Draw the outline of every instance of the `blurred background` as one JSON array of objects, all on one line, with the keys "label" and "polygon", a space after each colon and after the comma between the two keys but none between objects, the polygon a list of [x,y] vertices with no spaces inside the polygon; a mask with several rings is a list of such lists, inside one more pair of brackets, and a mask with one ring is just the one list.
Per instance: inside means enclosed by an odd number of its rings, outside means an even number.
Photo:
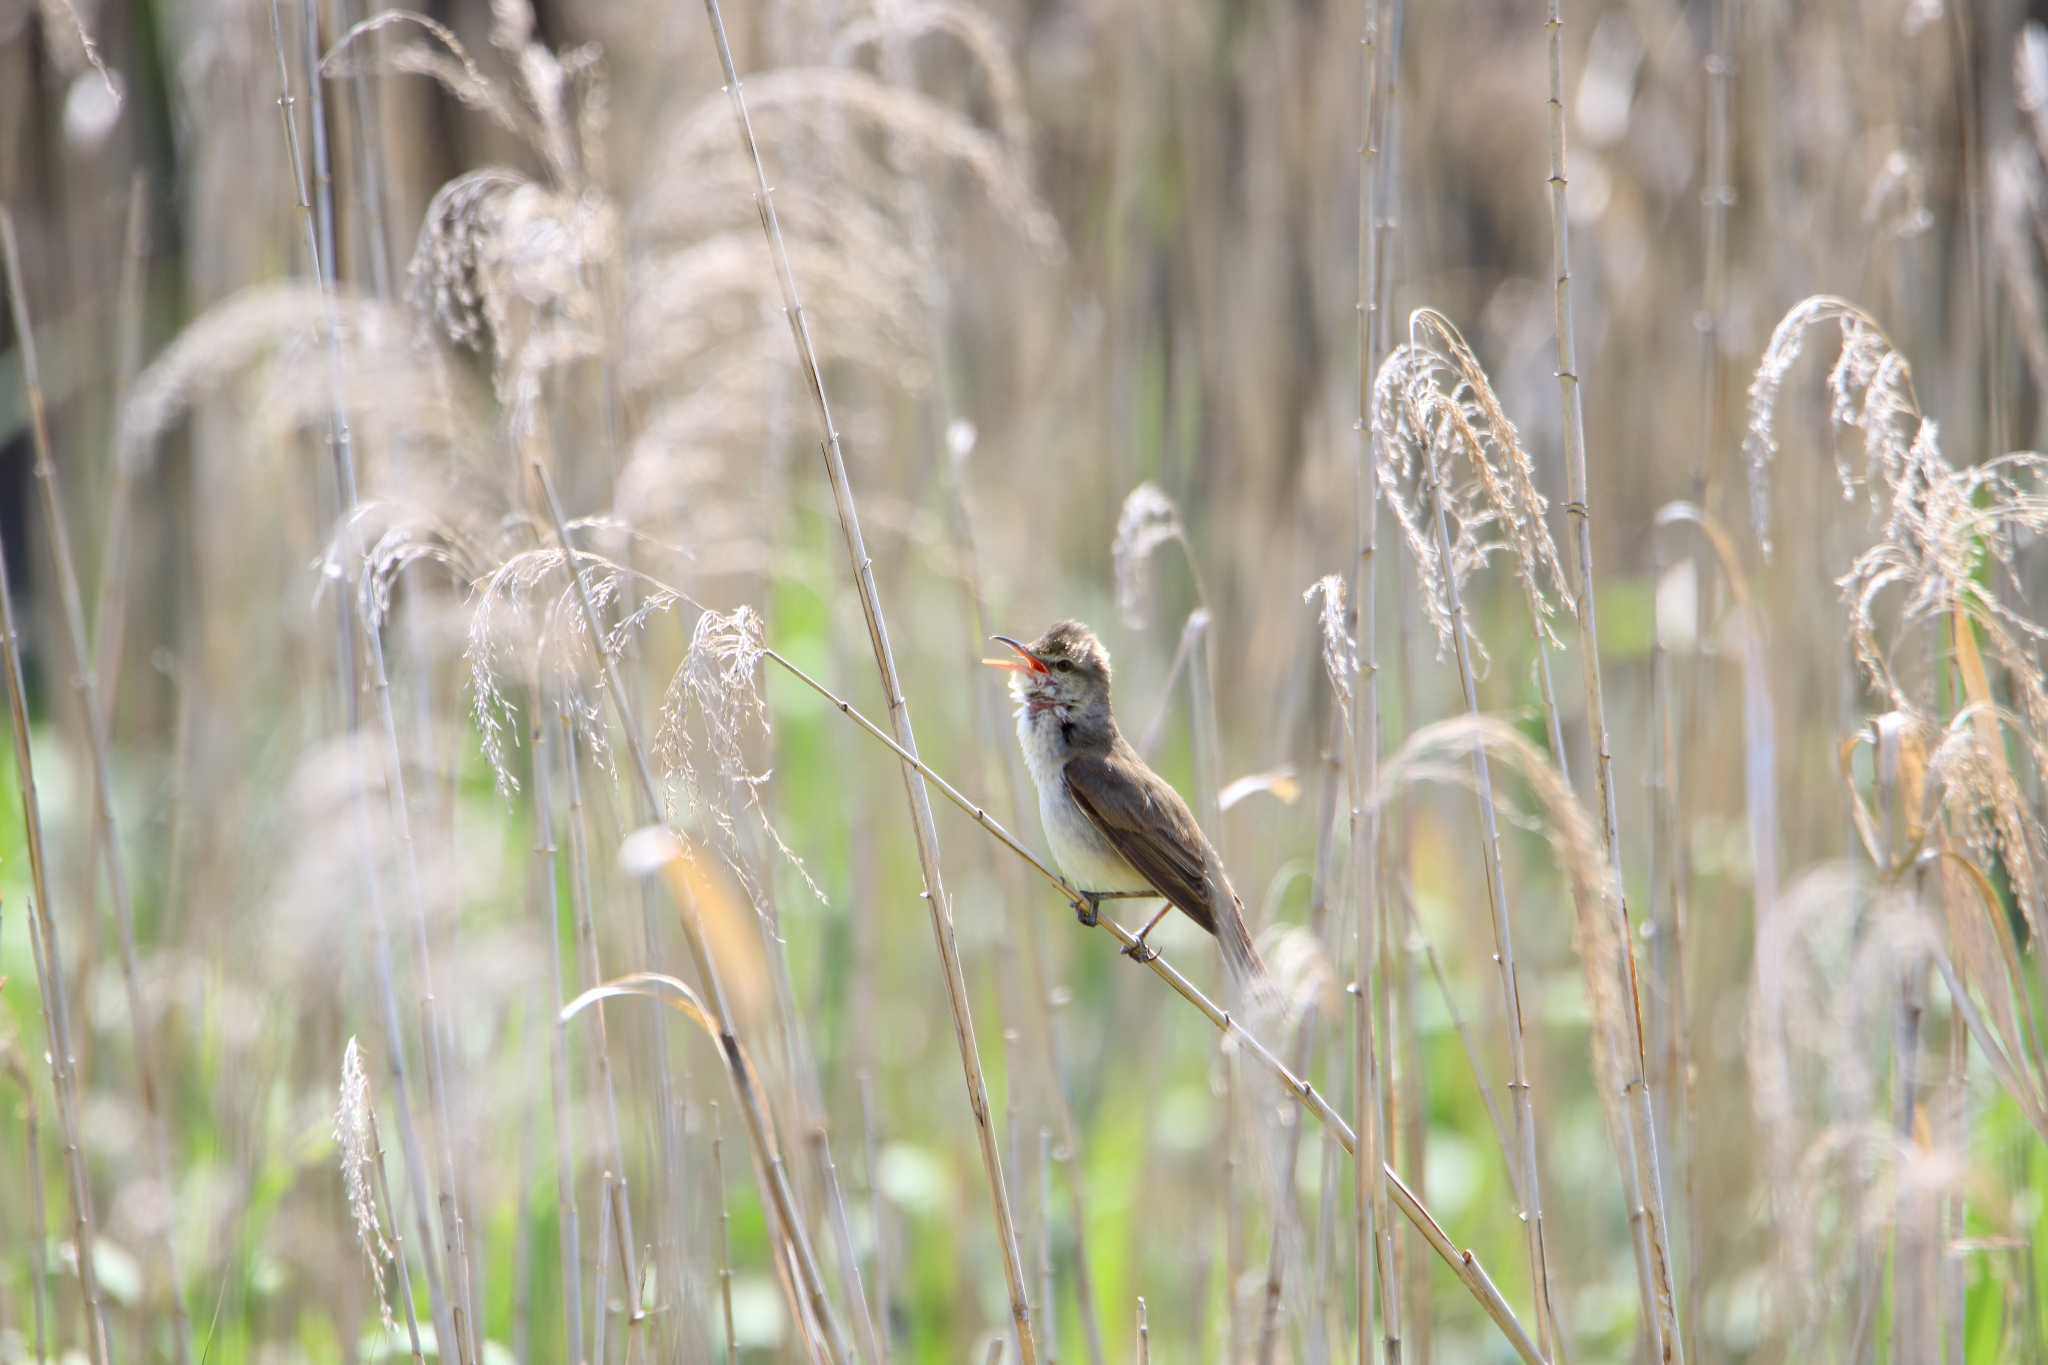
[{"label": "blurred background", "polygon": [[[1078,616],[1104,635],[1124,731],[1201,812],[1293,1009],[1266,1040],[1350,1116],[1361,998],[1371,1005],[1388,1159],[1558,1360],[2039,1360],[2048,1354],[2048,1161],[2030,858],[2040,856],[2042,497],[2025,461],[1994,485],[1965,472],[2038,441],[2048,357],[2048,34],[2019,3],[1571,0],[1556,36],[1540,3],[734,2],[724,16],[924,759],[1035,849],[1045,846],[985,640]],[[889,726],[819,425],[704,10],[694,5],[449,0],[400,16],[360,0],[0,1],[0,194],[19,244],[0,352],[0,511],[37,799],[0,767],[0,1360],[715,1360],[1024,1359],[900,769],[889,752],[753,648],[768,645]],[[1041,1359],[1169,1360],[1329,1361],[1387,1354],[1385,1292],[1361,1349],[1352,1157],[970,819],[941,803],[937,846]],[[1563,562],[1547,650],[1515,570],[1515,513],[1461,501],[1459,579],[1478,706],[1544,751],[1546,670],[1576,811],[1525,764],[1495,763],[1552,1283],[1539,1312],[1508,1131],[1515,1107],[1470,754],[1442,734],[1405,766],[1384,756],[1467,707],[1453,643],[1435,628],[1444,572],[1380,510],[1370,612],[1333,615],[1377,667],[1376,725],[1347,730],[1310,585],[1356,574],[1361,496],[1432,505],[1360,391],[1424,305],[1457,325],[1497,396],[1494,449],[1525,456]],[[1579,923],[1601,870],[1600,717],[1587,708],[1552,256],[1552,60],[1568,137],[1570,267],[1608,748],[1665,1212],[1667,1334],[1597,1052],[1616,970]],[[671,892],[620,853],[649,820],[640,761],[691,856],[676,877],[711,949],[771,1134],[756,1133],[702,1020],[635,996],[557,1016],[587,986],[650,971],[711,995]],[[1404,1221],[1389,1266],[1405,1360],[1514,1360],[1514,1347]],[[1776,425],[1756,436],[1749,389],[1781,317],[1821,293],[1853,300],[1884,337],[1828,311],[1763,389]],[[1220,985],[1214,944],[1177,916],[1153,940],[1200,985]],[[607,683],[558,547],[568,535],[619,674]],[[1930,549],[1931,488],[1985,514]],[[1859,608],[1858,557],[1908,546]],[[769,1191],[779,1153],[804,1254]],[[1380,818],[1354,866],[1349,808]],[[837,1327],[801,1291],[808,1254]]]}]

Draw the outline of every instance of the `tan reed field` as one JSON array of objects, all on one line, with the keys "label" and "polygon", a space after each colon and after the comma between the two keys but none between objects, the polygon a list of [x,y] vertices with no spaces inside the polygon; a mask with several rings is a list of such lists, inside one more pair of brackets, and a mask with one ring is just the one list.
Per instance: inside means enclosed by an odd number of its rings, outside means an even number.
[{"label": "tan reed field", "polygon": [[[413,12],[352,0],[22,1],[0,14],[0,663],[11,758],[0,765],[0,1362],[1237,1362],[2048,1362],[2048,453],[2048,30],[2021,7],[1951,0],[1233,3],[454,0]],[[1256,947],[1225,958],[1193,917],[1088,880],[1042,821],[1035,693],[1029,640],[1066,618],[1101,637],[1121,739],[1180,794],[1214,855],[1181,880],[1236,889]]]}]

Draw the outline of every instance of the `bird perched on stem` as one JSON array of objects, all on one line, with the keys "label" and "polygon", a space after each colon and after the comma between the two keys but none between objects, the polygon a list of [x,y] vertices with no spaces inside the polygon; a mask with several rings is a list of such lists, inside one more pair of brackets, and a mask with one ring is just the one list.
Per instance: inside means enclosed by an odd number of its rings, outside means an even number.
[{"label": "bird perched on stem", "polygon": [[1083,925],[1096,925],[1101,900],[1164,898],[1167,902],[1124,951],[1140,963],[1156,956],[1145,938],[1176,907],[1217,938],[1231,982],[1240,988],[1264,977],[1264,968],[1248,932],[1240,902],[1213,847],[1178,792],[1150,768],[1119,731],[1110,706],[1110,658],[1093,632],[1079,622],[1062,620],[1029,645],[997,634],[1017,657],[983,662],[1010,671],[1019,740],[1039,797],[1042,822],[1060,872],[1082,896],[1075,908]]}]

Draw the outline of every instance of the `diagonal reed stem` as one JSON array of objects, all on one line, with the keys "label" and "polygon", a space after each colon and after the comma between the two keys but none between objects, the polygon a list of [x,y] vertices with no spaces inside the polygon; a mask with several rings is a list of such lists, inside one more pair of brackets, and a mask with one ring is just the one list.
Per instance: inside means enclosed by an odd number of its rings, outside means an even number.
[{"label": "diagonal reed stem", "polygon": [[1014,1329],[1022,1365],[1037,1365],[1038,1351],[1030,1315],[1027,1281],[995,1133],[950,906],[942,881],[935,819],[916,758],[916,741],[895,660],[819,363],[797,287],[717,0],[706,0],[706,13],[719,56],[742,147],[753,171],[755,203],[771,254],[798,358],[821,423],[821,450],[895,735],[906,758],[903,775],[934,939],[937,946],[1004,1263]]},{"label": "diagonal reed stem", "polygon": [[[1227,1010],[1214,1003],[1159,953],[1143,964],[1198,1010],[1235,1046],[1244,1049],[1276,1078],[1287,1092],[1335,1136],[1348,1154],[1359,1156],[1356,1132],[1312,1083],[1301,1078]],[[903,748],[874,722],[777,651],[763,647],[761,657],[771,661],[836,708],[842,715],[917,771],[921,778],[1060,892],[1067,901],[1079,903],[1079,892],[997,821],[923,761]],[[1391,1204],[1417,1229],[1498,1326],[1523,1360],[1538,1365],[1548,1358],[1531,1339],[1471,1251],[1460,1251],[1407,1185],[1384,1163],[1381,1170]],[[1138,942],[1136,935],[1105,913],[1097,924],[1127,949]]]}]

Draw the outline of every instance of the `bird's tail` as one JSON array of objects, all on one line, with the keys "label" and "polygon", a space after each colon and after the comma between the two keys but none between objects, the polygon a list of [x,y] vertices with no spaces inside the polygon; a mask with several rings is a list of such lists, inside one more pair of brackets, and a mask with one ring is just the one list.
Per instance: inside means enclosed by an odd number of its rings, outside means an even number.
[{"label": "bird's tail", "polygon": [[1288,1006],[1278,982],[1270,973],[1254,943],[1239,898],[1231,891],[1217,898],[1222,902],[1215,933],[1223,959],[1230,1006],[1241,1022],[1270,1044],[1277,1044],[1277,1036],[1267,1040],[1265,1034],[1277,1032],[1285,1023]]},{"label": "bird's tail", "polygon": [[1216,931],[1230,985],[1241,992],[1255,983],[1266,980],[1269,975],[1253,941],[1243,911],[1242,903],[1234,893],[1226,891],[1225,896],[1216,899],[1223,901]]}]

